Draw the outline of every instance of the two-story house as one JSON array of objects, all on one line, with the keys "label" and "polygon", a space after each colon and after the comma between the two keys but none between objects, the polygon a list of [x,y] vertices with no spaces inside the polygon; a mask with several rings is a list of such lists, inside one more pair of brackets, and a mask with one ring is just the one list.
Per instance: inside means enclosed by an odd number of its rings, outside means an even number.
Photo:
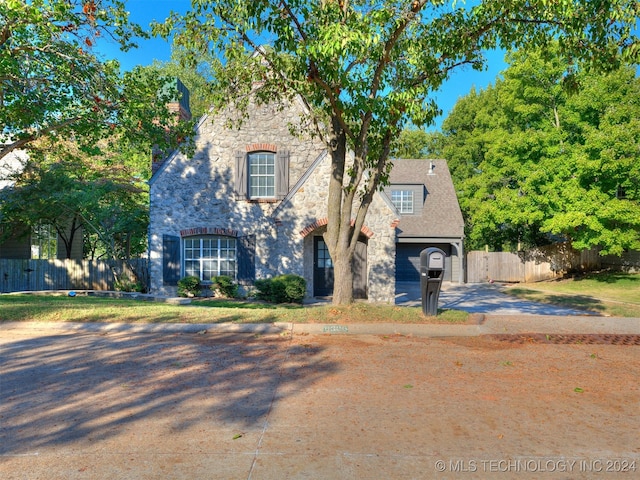
[{"label": "two-story house", "polygon": [[[304,105],[295,103],[286,105],[252,106],[240,129],[228,129],[228,122],[234,112],[204,116],[197,125],[195,135],[196,151],[190,158],[176,151],[163,162],[150,181],[150,213],[149,246],[151,293],[175,296],[178,279],[194,274],[205,282],[217,275],[229,275],[241,284],[250,285],[254,280],[291,272],[307,279],[307,297],[327,296],[332,294],[332,262],[322,236],[327,226],[327,202],[330,159],[324,144],[318,140],[292,135],[290,126],[304,121]],[[411,271],[420,249],[433,245],[443,247],[448,256],[448,280],[461,281],[462,219],[446,164],[441,160],[430,163],[424,160],[397,160],[391,179],[394,184],[376,195],[361,232],[354,260],[354,294],[370,301],[394,302],[396,280],[420,281],[416,271]]]}]

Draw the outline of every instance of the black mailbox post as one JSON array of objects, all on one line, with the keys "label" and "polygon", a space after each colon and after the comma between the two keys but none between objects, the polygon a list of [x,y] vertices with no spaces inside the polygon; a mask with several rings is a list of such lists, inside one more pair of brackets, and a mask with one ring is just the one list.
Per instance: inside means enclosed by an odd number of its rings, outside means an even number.
[{"label": "black mailbox post", "polygon": [[422,310],[425,315],[433,316],[437,315],[438,301],[440,290],[444,275],[445,261],[445,252],[438,248],[430,247],[421,251],[420,256],[420,272],[422,304]]}]

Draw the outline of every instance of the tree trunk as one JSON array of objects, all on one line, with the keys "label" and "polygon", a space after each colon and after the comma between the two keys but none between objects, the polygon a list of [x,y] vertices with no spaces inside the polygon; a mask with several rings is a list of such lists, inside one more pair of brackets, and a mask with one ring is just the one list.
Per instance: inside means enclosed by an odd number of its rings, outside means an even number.
[{"label": "tree trunk", "polygon": [[327,232],[323,235],[334,265],[334,281],[333,304],[338,305],[353,303],[353,274],[351,270],[351,262],[354,250],[350,247],[353,230],[351,226],[351,220],[354,192],[347,191],[344,186],[347,148],[346,141],[346,134],[335,117],[332,122],[332,131],[329,139],[332,164],[331,176],[329,180],[328,205],[327,213],[328,217]]},{"label": "tree trunk", "polygon": [[[368,149],[365,141],[354,153],[353,163],[347,168],[347,139],[338,119],[334,117],[329,142],[332,164],[331,176],[329,180],[328,215],[327,231],[324,236],[334,267],[334,280],[333,305],[349,304],[353,302],[353,260],[359,235],[375,193],[378,188],[381,176],[385,172],[392,138],[388,131],[383,140],[381,153],[376,161],[368,167],[372,173],[365,183],[364,193],[357,194],[367,166]],[[357,196],[358,205],[353,206]],[[349,174],[345,177],[347,170]]]},{"label": "tree trunk", "polygon": [[62,240],[64,244],[65,248],[65,259],[71,259],[72,249],[76,231],[81,227],[77,223],[77,219],[74,215],[71,222],[71,225],[63,225],[62,227],[56,226],[55,228],[58,235]]},{"label": "tree trunk", "polygon": [[353,253],[348,250],[344,252],[338,252],[338,255],[333,263],[334,267],[334,287],[332,301],[333,305],[345,305],[353,302],[353,274],[352,263]]}]

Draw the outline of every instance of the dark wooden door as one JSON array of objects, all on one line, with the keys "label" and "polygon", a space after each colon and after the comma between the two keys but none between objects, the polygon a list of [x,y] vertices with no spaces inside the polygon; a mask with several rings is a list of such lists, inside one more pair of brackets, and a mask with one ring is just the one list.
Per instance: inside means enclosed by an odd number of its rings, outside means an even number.
[{"label": "dark wooden door", "polygon": [[358,241],[354,254],[353,261],[353,294],[355,299],[367,299],[367,244],[361,241]]},{"label": "dark wooden door", "polygon": [[329,296],[333,294],[334,276],[334,271],[332,259],[331,259],[328,248],[322,237],[314,237],[314,296]]}]

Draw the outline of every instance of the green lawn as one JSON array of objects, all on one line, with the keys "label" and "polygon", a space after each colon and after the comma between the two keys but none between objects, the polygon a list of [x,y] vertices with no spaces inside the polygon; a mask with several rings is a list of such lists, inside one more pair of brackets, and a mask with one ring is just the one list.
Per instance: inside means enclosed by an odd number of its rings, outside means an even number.
[{"label": "green lawn", "polygon": [[[321,306],[273,305],[261,303],[226,300],[196,300],[190,305],[178,305],[138,300],[81,296],[72,297],[49,295],[0,295],[0,322],[16,321],[73,322],[177,323],[271,323],[276,322],[321,323],[464,323],[470,322],[468,313],[455,310],[441,310],[436,318],[423,316],[420,307],[403,307],[388,305],[378,305],[359,302],[347,307]],[[595,311],[612,316],[640,317],[640,274],[608,274],[582,276],[565,280],[516,285],[505,289],[507,293],[524,299]]]},{"label": "green lawn", "polygon": [[523,299],[594,311],[611,316],[640,317],[640,274],[610,273],[596,273],[567,279],[516,285],[505,289],[507,293]]},{"label": "green lawn", "polygon": [[469,317],[467,313],[454,310],[442,310],[436,318],[423,316],[420,307],[403,307],[358,303],[345,307],[324,306],[273,305],[261,303],[224,300],[197,300],[188,306],[138,300],[81,296],[72,297],[49,295],[0,295],[0,322],[18,321],[67,322],[114,322],[137,323],[263,323],[282,322],[317,323],[466,323]]}]

